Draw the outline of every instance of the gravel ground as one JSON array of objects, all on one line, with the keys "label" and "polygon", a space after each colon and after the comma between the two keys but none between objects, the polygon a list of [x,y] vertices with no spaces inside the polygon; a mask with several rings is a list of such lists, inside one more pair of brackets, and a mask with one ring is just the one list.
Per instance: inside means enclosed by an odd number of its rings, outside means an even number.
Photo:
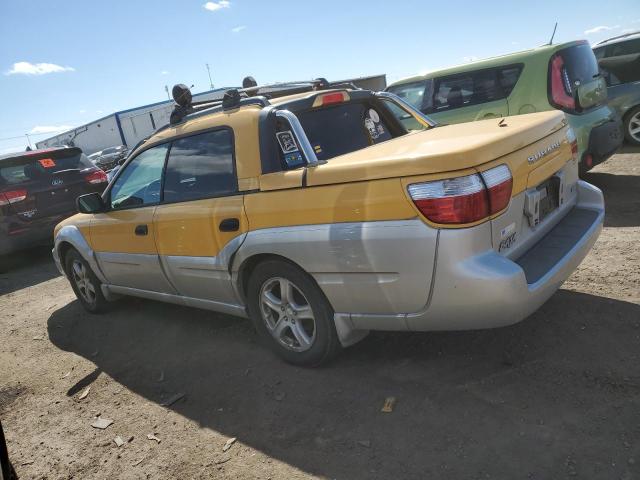
[{"label": "gravel ground", "polygon": [[[286,479],[309,478],[364,479],[418,478],[441,479],[640,479],[640,157],[640,150],[627,149],[591,172],[586,179],[604,190],[607,203],[606,226],[594,249],[561,290],[530,318],[512,327],[486,331],[416,334],[374,333],[326,368],[309,370],[284,365],[260,345],[248,321],[187,308],[133,299],[125,300],[107,315],[90,316],[78,305],[66,280],[58,275],[45,247],[11,257],[0,278],[0,415],[7,435],[9,453],[21,478],[175,478]],[[96,417],[114,420],[105,431],[91,427]],[[385,397],[397,398],[393,413],[381,413]],[[238,438],[226,452],[223,447],[230,438]],[[115,437],[125,442],[118,448]]]}]

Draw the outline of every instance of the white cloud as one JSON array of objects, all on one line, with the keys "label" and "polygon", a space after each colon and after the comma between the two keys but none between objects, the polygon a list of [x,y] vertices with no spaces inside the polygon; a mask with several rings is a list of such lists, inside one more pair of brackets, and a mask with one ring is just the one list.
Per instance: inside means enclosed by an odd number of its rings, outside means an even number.
[{"label": "white cloud", "polygon": [[210,11],[216,11],[225,8],[229,8],[231,4],[231,2],[226,0],[221,0],[217,2],[215,2],[211,1],[207,2],[203,5],[203,8]]},{"label": "white cloud", "polygon": [[162,70],[160,73],[162,74],[160,75],[168,75],[170,72],[166,70]]},{"label": "white cloud", "polygon": [[233,28],[230,30],[234,33],[238,33],[246,29],[247,28],[245,25],[241,25]]},{"label": "white cloud", "polygon": [[628,29],[624,29],[619,33],[624,34],[631,33],[635,31],[635,29],[631,28],[626,28]]},{"label": "white cloud", "polygon": [[619,25],[611,26],[612,27],[603,25],[601,26],[597,26],[590,29],[584,31],[585,34],[588,35],[599,33],[601,32],[613,30],[619,28]]},{"label": "white cloud", "polygon": [[97,115],[98,114],[102,114],[103,112],[103,110],[96,110]]},{"label": "white cloud", "polygon": [[12,68],[4,74],[6,75],[23,74],[28,75],[40,75],[70,71],[75,71],[74,67],[62,66],[50,63],[39,63],[33,64],[29,62],[18,62],[13,64]]},{"label": "white cloud", "polygon": [[65,131],[69,130],[73,128],[73,126],[65,125],[59,125],[57,126],[51,125],[49,126],[37,126],[33,127],[29,133],[33,134],[52,133]]},{"label": "white cloud", "polygon": [[84,109],[82,109],[78,111],[80,112],[78,113],[82,114],[86,113],[86,110]]}]

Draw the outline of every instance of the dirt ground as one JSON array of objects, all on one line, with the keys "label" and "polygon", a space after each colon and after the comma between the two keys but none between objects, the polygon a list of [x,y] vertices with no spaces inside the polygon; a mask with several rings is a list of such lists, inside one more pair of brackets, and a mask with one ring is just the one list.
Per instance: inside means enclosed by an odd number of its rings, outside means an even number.
[{"label": "dirt ground", "polygon": [[[640,479],[640,150],[627,149],[588,174],[588,180],[604,190],[607,203],[605,228],[593,251],[566,284],[536,313],[516,326],[486,331],[416,334],[376,333],[347,351],[330,366],[318,370],[286,366],[260,345],[248,321],[198,310],[133,299],[123,301],[109,314],[93,317],[82,310],[65,279],[58,275],[46,247],[11,257],[8,271],[0,275],[0,415],[7,436],[9,453],[21,478],[155,478],[292,479],[304,478],[361,479]],[[384,398],[391,396],[398,398],[393,413],[381,413]],[[90,427],[97,416],[114,420],[105,431]],[[225,442],[234,437],[238,440],[224,453]],[[119,447],[113,441],[118,435],[126,443]]]}]

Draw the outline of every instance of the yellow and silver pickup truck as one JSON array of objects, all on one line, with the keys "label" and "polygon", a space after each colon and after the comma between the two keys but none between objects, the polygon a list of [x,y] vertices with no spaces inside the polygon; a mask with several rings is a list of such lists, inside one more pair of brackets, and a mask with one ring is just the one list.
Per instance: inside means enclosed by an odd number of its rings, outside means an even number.
[{"label": "yellow and silver pickup truck", "polygon": [[90,194],[78,198],[79,213],[56,226],[53,257],[87,311],[100,313],[119,295],[131,295],[251,318],[259,332],[280,356],[295,364],[318,365],[374,330],[415,331],[476,329],[505,326],[520,321],[540,307],[572,273],[591,248],[603,227],[604,209],[602,191],[578,178],[577,144],[562,113],[554,111],[440,127],[393,94],[351,89],[313,90],[273,99],[228,95],[222,104],[196,112],[188,104],[176,109],[172,122],[135,148],[102,195]]}]

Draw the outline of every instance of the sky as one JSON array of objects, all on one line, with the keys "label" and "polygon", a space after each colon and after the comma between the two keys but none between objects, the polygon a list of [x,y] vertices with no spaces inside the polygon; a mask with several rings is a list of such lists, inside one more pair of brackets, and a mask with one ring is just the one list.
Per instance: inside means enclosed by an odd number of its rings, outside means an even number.
[{"label": "sky", "polygon": [[324,77],[330,80],[385,73],[389,82],[429,70],[538,46],[548,42],[556,20],[558,27],[554,43],[585,38],[592,43],[630,31],[640,30],[640,0],[578,0],[494,1],[460,0],[453,2],[406,0],[293,1],[285,0],[126,0],[64,0],[0,0],[0,154],[25,149],[29,138],[33,143],[117,111],[168,99],[164,88],[177,83],[194,84],[193,93],[209,90],[209,80],[205,64],[209,63],[214,87],[238,86],[246,75],[253,75],[259,84]]}]

